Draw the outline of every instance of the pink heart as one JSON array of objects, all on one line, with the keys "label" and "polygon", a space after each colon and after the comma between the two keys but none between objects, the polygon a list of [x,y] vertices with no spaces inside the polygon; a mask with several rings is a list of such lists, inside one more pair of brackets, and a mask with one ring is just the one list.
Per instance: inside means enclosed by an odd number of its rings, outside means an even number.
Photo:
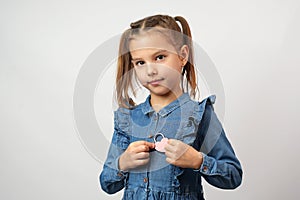
[{"label": "pink heart", "polygon": [[165,146],[167,145],[168,139],[167,138],[163,138],[160,142],[156,142],[155,145],[155,149],[160,152],[165,152]]}]

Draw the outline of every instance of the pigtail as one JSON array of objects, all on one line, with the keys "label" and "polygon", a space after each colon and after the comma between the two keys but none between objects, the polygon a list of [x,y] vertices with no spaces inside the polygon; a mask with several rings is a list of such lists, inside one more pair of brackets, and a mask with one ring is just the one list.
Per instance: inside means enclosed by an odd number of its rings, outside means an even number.
[{"label": "pigtail", "polygon": [[181,16],[177,16],[173,18],[176,19],[174,20],[180,22],[182,28],[182,32],[190,38],[192,38],[190,28],[187,21],[182,17]]},{"label": "pigtail", "polygon": [[[196,77],[194,63],[193,49],[191,31],[187,21],[183,17],[179,16],[173,17],[166,15],[162,15],[158,14],[144,18],[130,24],[130,28],[125,31],[122,35],[120,40],[119,49],[119,54],[117,67],[116,84],[116,97],[118,104],[122,107],[131,108],[135,106],[135,102],[130,98],[129,92],[130,90],[135,98],[136,93],[133,87],[133,81],[135,77],[132,63],[131,62],[131,55],[129,49],[129,42],[134,36],[139,34],[143,31],[148,31],[155,27],[159,27],[164,28],[172,31],[162,31],[174,46],[176,49],[180,49],[183,45],[187,45],[189,48],[189,56],[188,61],[183,68],[182,77],[183,81],[185,76],[186,86],[185,88],[182,80],[182,90],[189,92],[190,96],[195,97],[198,90],[196,82]],[[179,26],[178,21],[182,27]]]},{"label": "pigtail", "polygon": [[116,96],[119,106],[128,108],[135,105],[135,104],[128,94],[130,88],[135,96],[135,92],[131,89],[133,88],[132,81],[133,73],[131,61],[131,56],[128,47],[128,38],[130,34],[130,29],[129,29],[123,33],[120,40],[119,49],[119,54],[117,66],[116,83]]},{"label": "pigtail", "polygon": [[190,95],[191,93],[191,96],[195,97],[196,93],[197,89],[198,90],[196,81],[196,77],[194,63],[194,55],[193,48],[191,31],[187,21],[183,17],[179,16],[177,16],[173,18],[181,24],[182,30],[183,35],[184,33],[184,39],[183,43],[187,45],[189,48],[189,56],[187,64],[184,66],[183,71],[183,75],[186,74],[187,84],[189,83],[191,88]]}]

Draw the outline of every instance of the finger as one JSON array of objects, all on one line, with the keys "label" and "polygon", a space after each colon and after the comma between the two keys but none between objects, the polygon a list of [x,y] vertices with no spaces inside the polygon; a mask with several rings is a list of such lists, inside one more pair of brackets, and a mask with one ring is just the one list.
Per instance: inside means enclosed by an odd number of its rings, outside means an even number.
[{"label": "finger", "polygon": [[154,145],[156,144],[152,143],[146,141],[140,140],[142,141],[137,141],[132,143],[134,147],[135,146],[139,146],[144,145],[150,147],[148,148],[153,148],[156,146]]},{"label": "finger", "polygon": [[165,156],[168,158],[173,158],[174,156],[174,154],[173,153],[169,151],[165,151]]},{"label": "finger", "polygon": [[137,166],[141,166],[146,164],[151,160],[148,158],[146,159],[140,159],[133,161],[134,165]]},{"label": "finger", "polygon": [[169,139],[168,142],[168,144],[174,146],[178,144],[179,142],[179,140],[173,139]]},{"label": "finger", "polygon": [[150,150],[149,146],[147,145],[141,145],[134,148],[135,150],[133,151],[137,153],[142,152],[149,152]]},{"label": "finger", "polygon": [[149,153],[147,152],[142,152],[135,154],[134,158],[137,159],[145,159],[149,158]]},{"label": "finger", "polygon": [[140,140],[141,141],[136,141],[130,144],[133,146],[136,146],[145,145],[146,141]]},{"label": "finger", "polygon": [[155,148],[155,144],[150,142],[145,141],[145,144],[143,144],[147,146],[151,149]]},{"label": "finger", "polygon": [[167,143],[165,147],[165,151],[168,152],[174,152],[174,146],[171,145]]},{"label": "finger", "polygon": [[169,163],[174,165],[175,164],[175,160],[174,160],[170,158],[166,158],[166,161]]},{"label": "finger", "polygon": [[175,152],[172,152],[166,151],[165,154],[167,158],[174,160],[178,160],[180,158],[182,154],[179,154]]}]

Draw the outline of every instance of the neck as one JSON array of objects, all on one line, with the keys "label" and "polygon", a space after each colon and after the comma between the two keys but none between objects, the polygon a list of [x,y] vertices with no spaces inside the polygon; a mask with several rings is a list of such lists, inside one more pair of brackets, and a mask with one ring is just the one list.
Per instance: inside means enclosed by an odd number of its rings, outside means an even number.
[{"label": "neck", "polygon": [[153,109],[157,112],[163,108],[164,107],[168,105],[175,100],[180,97],[183,93],[184,92],[180,91],[176,93],[170,92],[168,94],[162,95],[151,94],[151,97],[150,102]]}]

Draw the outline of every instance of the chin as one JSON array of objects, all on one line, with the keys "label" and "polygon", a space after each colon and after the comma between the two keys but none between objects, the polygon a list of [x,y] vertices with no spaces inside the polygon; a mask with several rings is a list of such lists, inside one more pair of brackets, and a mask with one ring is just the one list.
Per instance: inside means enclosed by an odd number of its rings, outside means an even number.
[{"label": "chin", "polygon": [[168,88],[160,85],[155,87],[151,87],[151,86],[149,87],[148,85],[144,85],[144,87],[148,89],[151,95],[152,94],[159,96],[167,96],[171,94],[176,94],[172,91],[174,90],[171,90]]},{"label": "chin", "polygon": [[170,96],[168,95],[172,94],[174,93],[170,90],[167,90],[165,89],[163,90],[149,90],[151,94],[153,94],[157,96]]}]

